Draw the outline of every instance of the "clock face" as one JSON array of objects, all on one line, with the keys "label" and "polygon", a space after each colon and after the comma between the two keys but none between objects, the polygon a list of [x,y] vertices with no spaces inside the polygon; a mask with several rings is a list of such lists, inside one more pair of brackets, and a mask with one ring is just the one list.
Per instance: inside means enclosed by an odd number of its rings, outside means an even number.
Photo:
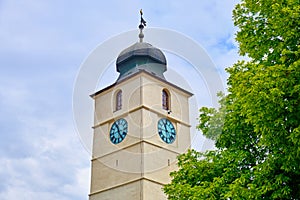
[{"label": "clock face", "polygon": [[127,134],[128,129],[128,125],[126,120],[122,118],[113,123],[110,130],[110,139],[113,144],[117,144],[123,141]]},{"label": "clock face", "polygon": [[174,142],[176,138],[176,131],[173,124],[167,119],[165,118],[163,118],[158,121],[158,131],[159,135],[163,141],[167,143],[168,144],[170,144]]}]

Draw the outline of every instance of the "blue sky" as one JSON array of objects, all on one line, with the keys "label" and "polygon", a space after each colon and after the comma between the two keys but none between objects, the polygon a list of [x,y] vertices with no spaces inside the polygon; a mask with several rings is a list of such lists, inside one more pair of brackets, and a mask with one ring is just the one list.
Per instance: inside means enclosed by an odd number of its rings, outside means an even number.
[{"label": "blue sky", "polygon": [[232,10],[237,1],[205,0],[201,1],[191,0],[184,1],[174,0],[155,1],[121,0],[99,1],[66,1],[54,0],[50,1],[26,0],[1,0],[0,5],[0,133],[0,199],[42,199],[46,200],[50,199],[71,200],[88,199],[90,175],[90,154],[82,144],[73,121],[72,102],[72,95],[77,74],[83,61],[96,46],[113,36],[126,31],[136,29],[139,18],[139,9],[143,8],[147,27],[157,27],[174,30],[186,35],[202,45],[217,67],[224,81],[227,77],[223,68],[230,66],[239,59],[237,52],[237,45],[234,41],[234,34],[236,30],[231,19]]}]

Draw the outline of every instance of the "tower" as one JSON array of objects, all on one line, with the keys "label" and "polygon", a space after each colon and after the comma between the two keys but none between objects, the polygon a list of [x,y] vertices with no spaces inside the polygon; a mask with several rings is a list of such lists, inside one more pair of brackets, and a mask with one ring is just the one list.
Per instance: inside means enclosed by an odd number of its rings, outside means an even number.
[{"label": "tower", "polygon": [[141,18],[139,41],[121,52],[116,60],[116,69],[120,74],[115,83],[91,95],[95,103],[94,127],[93,143],[90,200],[162,200],[167,199],[162,190],[163,185],[170,182],[169,172],[176,170],[176,157],[187,150],[190,146],[189,103],[189,98],[193,94],[167,81],[163,74],[167,69],[167,61],[162,51],[143,41],[144,36],[143,31],[145,21]]}]

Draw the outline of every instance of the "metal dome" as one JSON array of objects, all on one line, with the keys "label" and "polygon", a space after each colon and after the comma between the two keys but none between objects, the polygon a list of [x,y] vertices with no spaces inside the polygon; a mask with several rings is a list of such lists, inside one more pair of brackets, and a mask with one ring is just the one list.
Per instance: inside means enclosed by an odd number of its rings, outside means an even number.
[{"label": "metal dome", "polygon": [[116,62],[116,69],[120,74],[118,80],[121,80],[133,74],[137,73],[142,70],[146,71],[160,78],[165,79],[163,74],[167,69],[167,64],[165,56],[161,50],[152,46],[151,44],[142,42],[142,40],[134,44],[122,51],[119,55]]},{"label": "metal dome", "polygon": [[123,66],[121,65],[127,61],[128,61],[137,57],[147,57],[153,60],[151,61],[154,63],[156,63],[166,65],[166,59],[163,53],[160,49],[153,47],[151,44],[143,42],[138,42],[122,51],[119,55],[116,62],[118,72],[123,71],[119,69]]}]

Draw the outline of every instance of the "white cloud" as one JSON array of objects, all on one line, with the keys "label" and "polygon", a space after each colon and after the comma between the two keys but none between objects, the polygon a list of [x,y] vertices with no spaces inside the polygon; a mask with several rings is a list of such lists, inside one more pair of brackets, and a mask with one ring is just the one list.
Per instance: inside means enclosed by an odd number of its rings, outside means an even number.
[{"label": "white cloud", "polygon": [[[83,194],[86,194],[89,190],[90,182],[88,178],[86,177],[90,177],[90,167],[86,167],[88,168],[81,168],[76,170],[76,176],[75,174],[76,180],[75,178],[75,183],[69,184],[64,185],[62,189],[67,196],[71,195],[78,196],[83,196]],[[87,198],[82,198],[85,199]]]},{"label": "white cloud", "polygon": [[[10,77],[2,77],[0,80],[0,101],[1,111],[0,118],[1,126],[0,130],[1,134],[0,163],[1,168],[0,173],[0,199],[54,199],[82,199],[87,198],[88,192],[87,188],[89,184],[82,185],[78,184],[77,173],[82,174],[82,170],[89,168],[89,155],[82,147],[73,127],[71,104],[71,91],[65,93],[65,89],[71,88],[72,84],[72,80],[69,75],[63,76],[48,73],[48,77],[29,77],[29,72],[25,78],[16,74]],[[78,192],[75,194],[69,193],[63,190],[66,185],[76,187]],[[85,176],[84,179],[89,180],[89,176]],[[33,70],[32,74],[37,74]]]},{"label": "white cloud", "polygon": [[[19,154],[23,147],[31,147],[30,154],[22,156],[6,157],[1,158],[0,163],[2,167],[0,174],[1,179],[5,184],[0,187],[0,199],[5,199],[11,195],[17,195],[11,199],[15,199],[26,190],[25,195],[29,197],[20,199],[37,199],[41,194],[46,199],[52,199],[55,195],[59,199],[79,199],[87,196],[88,191],[89,169],[88,155],[84,150],[75,134],[70,132],[73,129],[69,126],[65,127],[56,127],[53,123],[37,119],[31,120],[29,119],[25,122],[33,125],[27,125],[28,130],[22,130],[26,137],[23,140],[18,149],[19,151],[12,153]],[[74,188],[73,192],[69,188]]]}]

